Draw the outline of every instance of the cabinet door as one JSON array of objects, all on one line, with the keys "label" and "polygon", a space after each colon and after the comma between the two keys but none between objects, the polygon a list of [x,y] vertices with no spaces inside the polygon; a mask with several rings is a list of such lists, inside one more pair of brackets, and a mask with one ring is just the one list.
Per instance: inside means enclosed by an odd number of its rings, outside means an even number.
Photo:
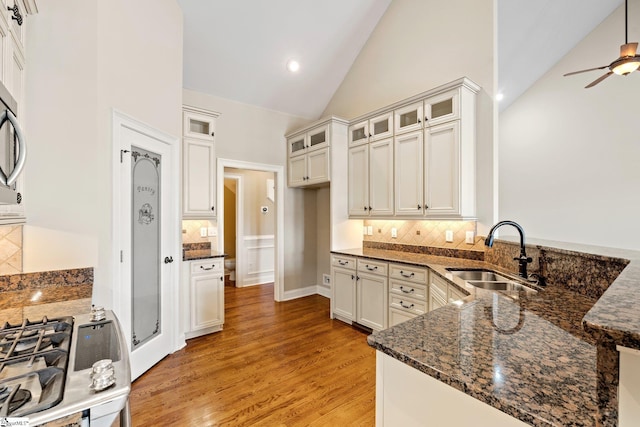
[{"label": "cabinet door", "polygon": [[460,143],[459,138],[459,121],[455,121],[431,127],[425,130],[426,139],[425,146],[425,199],[426,217],[446,217],[460,215],[460,174],[459,161],[460,157],[459,150]]},{"label": "cabinet door", "polygon": [[207,274],[195,275],[191,277],[191,331],[223,324],[224,320],[224,304],[223,295],[224,277],[220,271],[215,274]]},{"label": "cabinet door", "polygon": [[306,178],[307,174],[306,167],[307,160],[306,156],[297,156],[289,158],[288,171],[288,183],[290,187],[296,187],[306,185]]},{"label": "cabinet door", "polygon": [[455,286],[451,285],[448,285],[448,289],[447,298],[448,302],[452,302],[459,301],[463,300],[467,295],[465,295],[462,291],[458,290]]},{"label": "cabinet door", "polygon": [[434,285],[430,285],[429,292],[429,311],[432,311],[438,308],[445,306],[447,303],[445,298],[439,293],[437,289]]},{"label": "cabinet door", "polygon": [[349,216],[367,216],[369,212],[369,145],[367,144],[350,148],[348,152],[348,204]]},{"label": "cabinet door", "polygon": [[369,142],[369,122],[370,121],[366,120],[359,123],[349,126],[349,146],[354,146]]},{"label": "cabinet door", "polygon": [[425,100],[425,126],[431,126],[460,118],[460,111],[459,104],[460,94],[460,89],[457,89],[431,97]]},{"label": "cabinet door", "polygon": [[398,134],[398,133],[422,129],[423,125],[423,101],[421,101],[395,110],[394,117],[395,133]]},{"label": "cabinet door", "polygon": [[210,141],[213,141],[215,134],[215,119],[216,117],[185,109],[183,112],[183,135],[187,137]]},{"label": "cabinet door", "polygon": [[306,155],[307,161],[307,168],[306,185],[329,182],[330,178],[329,147],[311,152]]},{"label": "cabinet door", "polygon": [[356,322],[376,330],[381,330],[386,328],[387,323],[388,301],[388,289],[386,276],[382,276],[358,272],[357,286]]},{"label": "cabinet door", "polygon": [[304,154],[306,151],[306,134],[302,134],[288,139],[288,143],[289,155],[292,157],[298,155]]},{"label": "cabinet door", "polygon": [[332,298],[331,303],[332,309],[332,313],[350,322],[356,320],[356,309],[355,305],[356,299],[356,282],[355,271],[341,268],[332,268]]},{"label": "cabinet door", "polygon": [[369,120],[369,133],[370,141],[374,141],[384,139],[393,136],[393,112],[389,112],[376,117]]},{"label": "cabinet door", "polygon": [[369,181],[370,185],[369,200],[369,211],[372,216],[388,216],[393,215],[393,146],[393,139],[389,139],[369,144]]},{"label": "cabinet door", "polygon": [[423,196],[424,192],[423,187],[423,131],[418,131],[410,133],[403,134],[395,138],[394,144],[395,148],[395,214],[398,216],[423,216]]},{"label": "cabinet door", "polygon": [[306,142],[306,146],[308,151],[312,151],[318,149],[324,148],[329,146],[329,125],[324,125],[307,132]]},{"label": "cabinet door", "polygon": [[215,218],[216,214],[215,207],[215,160],[214,143],[210,141],[196,140],[184,137],[183,156],[183,217],[211,218]]}]

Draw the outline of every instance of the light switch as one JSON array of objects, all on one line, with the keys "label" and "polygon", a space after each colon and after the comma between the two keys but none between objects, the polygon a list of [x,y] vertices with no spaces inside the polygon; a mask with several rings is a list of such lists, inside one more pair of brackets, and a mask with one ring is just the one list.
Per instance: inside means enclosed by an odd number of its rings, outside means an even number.
[{"label": "light switch", "polygon": [[363,235],[367,236],[365,235],[369,234],[367,232],[367,226],[363,226]]},{"label": "light switch", "polygon": [[446,230],[445,234],[446,242],[453,242],[453,231],[451,230]]},{"label": "light switch", "polygon": [[393,238],[397,238],[397,228],[393,227],[392,229],[391,227],[391,237]]},{"label": "light switch", "polygon": [[466,231],[466,235],[465,242],[468,244],[474,244],[474,231]]},{"label": "light switch", "polygon": [[372,236],[373,234],[373,228],[370,224],[368,227],[367,225],[367,235]]}]

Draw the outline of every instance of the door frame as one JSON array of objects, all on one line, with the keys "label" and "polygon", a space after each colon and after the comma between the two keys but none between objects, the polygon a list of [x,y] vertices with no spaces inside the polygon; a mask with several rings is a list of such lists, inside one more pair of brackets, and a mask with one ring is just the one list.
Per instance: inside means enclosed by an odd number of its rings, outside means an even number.
[{"label": "door frame", "polygon": [[[123,311],[121,296],[125,290],[125,283],[120,279],[125,273],[122,268],[121,253],[124,244],[120,231],[122,227],[121,211],[122,207],[120,190],[122,185],[120,152],[123,143],[120,139],[120,129],[127,128],[156,140],[166,145],[171,157],[171,162],[165,163],[166,173],[171,173],[170,186],[166,189],[174,202],[165,214],[165,220],[173,231],[162,236],[168,253],[162,256],[171,256],[175,260],[167,281],[170,287],[167,291],[170,297],[170,301],[180,301],[179,286],[181,257],[181,253],[178,249],[181,236],[180,209],[180,181],[179,177],[180,169],[180,140],[176,137],[159,130],[116,109],[112,109],[112,225],[111,233],[112,265],[112,307],[117,314]],[[180,307],[176,304],[166,304],[168,323],[164,328],[170,336],[171,347],[167,353],[172,353],[185,345],[184,336],[180,337]],[[130,331],[124,331],[127,339],[127,347],[131,353],[130,342]]]},{"label": "door frame", "polygon": [[[244,214],[244,200],[242,196],[244,190],[243,175],[231,173],[224,173],[224,179],[231,179],[236,181],[236,228],[235,232],[236,238],[236,252],[235,256],[236,264],[236,288],[241,282],[239,278],[244,278],[245,273],[241,267],[242,265],[242,251],[238,250],[241,247],[240,244],[243,240],[244,236],[243,230],[238,221],[238,218],[242,218]],[[220,239],[224,240],[224,221],[220,220],[219,224],[223,224],[223,232]],[[223,205],[220,209],[224,209]]]},{"label": "door frame", "polygon": [[[284,166],[278,165],[273,165],[228,159],[218,158],[217,163],[217,193],[218,219],[217,223],[218,227],[218,250],[224,252],[224,167],[269,172],[273,172],[275,181],[276,193],[275,207],[276,211],[275,237],[274,296],[274,301],[282,301],[284,297],[284,181],[285,177],[284,170]],[[238,268],[238,261],[236,261],[236,269]],[[236,260],[238,252],[236,247]]]}]

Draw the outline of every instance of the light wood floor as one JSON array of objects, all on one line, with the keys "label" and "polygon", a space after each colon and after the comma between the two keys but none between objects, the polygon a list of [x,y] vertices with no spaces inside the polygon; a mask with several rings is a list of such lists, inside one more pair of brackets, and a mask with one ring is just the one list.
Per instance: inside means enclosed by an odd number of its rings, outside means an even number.
[{"label": "light wood floor", "polygon": [[375,422],[375,351],[366,344],[366,334],[338,321],[329,319],[329,300],[317,295],[280,303],[273,302],[273,284],[243,288],[225,287],[225,323],[223,331],[187,341],[187,347],[168,356],[133,383],[131,397],[132,423],[136,426],[372,426]]}]

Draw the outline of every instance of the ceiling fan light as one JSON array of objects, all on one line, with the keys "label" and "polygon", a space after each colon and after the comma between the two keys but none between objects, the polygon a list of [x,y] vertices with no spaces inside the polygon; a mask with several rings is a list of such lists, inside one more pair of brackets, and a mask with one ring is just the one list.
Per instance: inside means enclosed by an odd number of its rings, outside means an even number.
[{"label": "ceiling fan light", "polygon": [[640,59],[636,58],[621,63],[615,66],[612,70],[615,73],[619,75],[626,75],[636,70],[640,67]]}]

